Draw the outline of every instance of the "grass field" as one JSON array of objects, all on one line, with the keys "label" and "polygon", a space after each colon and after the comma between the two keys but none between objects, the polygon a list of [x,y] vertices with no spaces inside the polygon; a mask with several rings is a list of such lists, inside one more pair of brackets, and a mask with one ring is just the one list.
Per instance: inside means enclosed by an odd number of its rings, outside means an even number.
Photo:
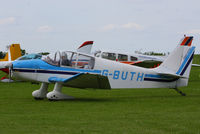
[{"label": "grass field", "polygon": [[[191,76],[188,87],[179,88],[188,95],[184,97],[171,89],[152,89],[118,90],[84,90],[72,88],[62,88],[65,93],[75,97],[75,100],[59,101],[52,102],[45,100],[35,101],[31,95],[32,91],[38,89],[40,85],[34,85],[27,82],[25,83],[0,83],[0,134],[80,134],[200,134],[200,68],[194,67],[192,69]],[[200,56],[199,55],[194,58],[194,63],[199,63]],[[52,90],[53,86],[51,84],[50,89]]]}]

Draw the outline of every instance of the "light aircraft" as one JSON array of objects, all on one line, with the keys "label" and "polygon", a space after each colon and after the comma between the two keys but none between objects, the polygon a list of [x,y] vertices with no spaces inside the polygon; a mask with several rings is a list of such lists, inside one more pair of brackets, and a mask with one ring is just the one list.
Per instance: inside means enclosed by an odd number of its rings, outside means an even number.
[{"label": "light aircraft", "polygon": [[[40,89],[36,90],[32,94],[35,99],[43,99],[47,97],[50,100],[55,100],[72,99],[73,97],[62,93],[62,86],[81,88],[111,89],[119,89],[142,88],[172,88],[181,94],[186,95],[179,90],[178,91],[178,87],[187,86],[193,58],[195,47],[191,45],[193,37],[184,37],[190,39],[184,43],[184,39],[159,67],[151,69],[144,68],[121,63],[77,52],[69,51],[60,52],[56,52],[53,58],[47,56],[47,57],[40,59],[14,61],[11,66],[12,76],[18,79],[29,81],[34,81],[42,83]],[[55,84],[53,91],[48,93],[48,86],[51,82]],[[80,61],[83,64],[79,64]]]},{"label": "light aircraft", "polygon": [[4,59],[0,59],[0,70],[6,73],[8,74],[0,79],[2,80],[0,81],[8,81],[7,76],[9,74],[9,70],[10,69],[6,68],[6,65],[12,61],[16,60],[18,57],[21,57],[21,51],[20,44],[14,44],[7,46],[8,50],[8,51],[5,56]]}]

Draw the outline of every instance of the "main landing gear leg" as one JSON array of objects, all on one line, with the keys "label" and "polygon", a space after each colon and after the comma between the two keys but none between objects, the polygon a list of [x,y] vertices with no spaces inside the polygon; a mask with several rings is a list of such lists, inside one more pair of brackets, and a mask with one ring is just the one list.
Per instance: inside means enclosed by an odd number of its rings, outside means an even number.
[{"label": "main landing gear leg", "polygon": [[175,90],[183,96],[186,96],[186,94],[181,91],[177,88],[174,88],[174,90]]},{"label": "main landing gear leg", "polygon": [[32,92],[32,96],[37,100],[40,100],[46,98],[46,94],[48,93],[48,83],[42,83],[40,89],[36,90]]},{"label": "main landing gear leg", "polygon": [[52,91],[47,94],[47,98],[50,100],[61,100],[74,99],[74,97],[66,95],[67,94],[64,94],[61,92],[62,88],[62,83],[56,82],[54,87],[53,91]]}]

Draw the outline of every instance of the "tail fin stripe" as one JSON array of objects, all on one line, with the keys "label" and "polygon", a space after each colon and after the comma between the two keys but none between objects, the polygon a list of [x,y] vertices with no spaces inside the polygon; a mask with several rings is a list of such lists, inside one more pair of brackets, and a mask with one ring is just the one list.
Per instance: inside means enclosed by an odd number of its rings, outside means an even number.
[{"label": "tail fin stripe", "polygon": [[185,37],[182,41],[181,46],[183,46],[185,44],[189,37]]},{"label": "tail fin stripe", "polygon": [[181,44],[181,46],[191,46],[192,41],[193,37],[185,37]]},{"label": "tail fin stripe", "polygon": [[183,75],[185,71],[190,63],[193,57],[194,52],[195,48],[196,47],[191,47],[188,52],[184,60],[179,69],[176,73],[176,74],[181,75]]},{"label": "tail fin stripe", "polygon": [[193,38],[194,37],[189,37],[189,38],[184,45],[187,46],[191,46],[191,42]]},{"label": "tail fin stripe", "polygon": [[194,52],[193,53],[186,65],[180,75],[183,75],[184,74],[186,70],[193,58]]}]

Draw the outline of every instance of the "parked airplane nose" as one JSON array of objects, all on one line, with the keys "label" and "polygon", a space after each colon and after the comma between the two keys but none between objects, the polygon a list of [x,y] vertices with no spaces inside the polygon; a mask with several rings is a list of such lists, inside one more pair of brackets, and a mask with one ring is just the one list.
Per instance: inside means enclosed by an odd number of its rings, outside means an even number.
[{"label": "parked airplane nose", "polygon": [[13,64],[12,69],[11,73],[12,71],[12,76],[17,79],[20,80],[29,81],[27,80],[31,81],[35,81],[37,78],[37,73],[35,73],[35,71],[38,67],[38,63],[37,60],[20,60],[22,61],[18,60],[20,61],[14,61]]},{"label": "parked airplane nose", "polygon": [[34,62],[32,61],[34,60],[20,60],[22,61],[18,60],[20,61],[14,61],[13,64],[13,69],[20,68],[36,68],[37,66],[38,65]]}]

